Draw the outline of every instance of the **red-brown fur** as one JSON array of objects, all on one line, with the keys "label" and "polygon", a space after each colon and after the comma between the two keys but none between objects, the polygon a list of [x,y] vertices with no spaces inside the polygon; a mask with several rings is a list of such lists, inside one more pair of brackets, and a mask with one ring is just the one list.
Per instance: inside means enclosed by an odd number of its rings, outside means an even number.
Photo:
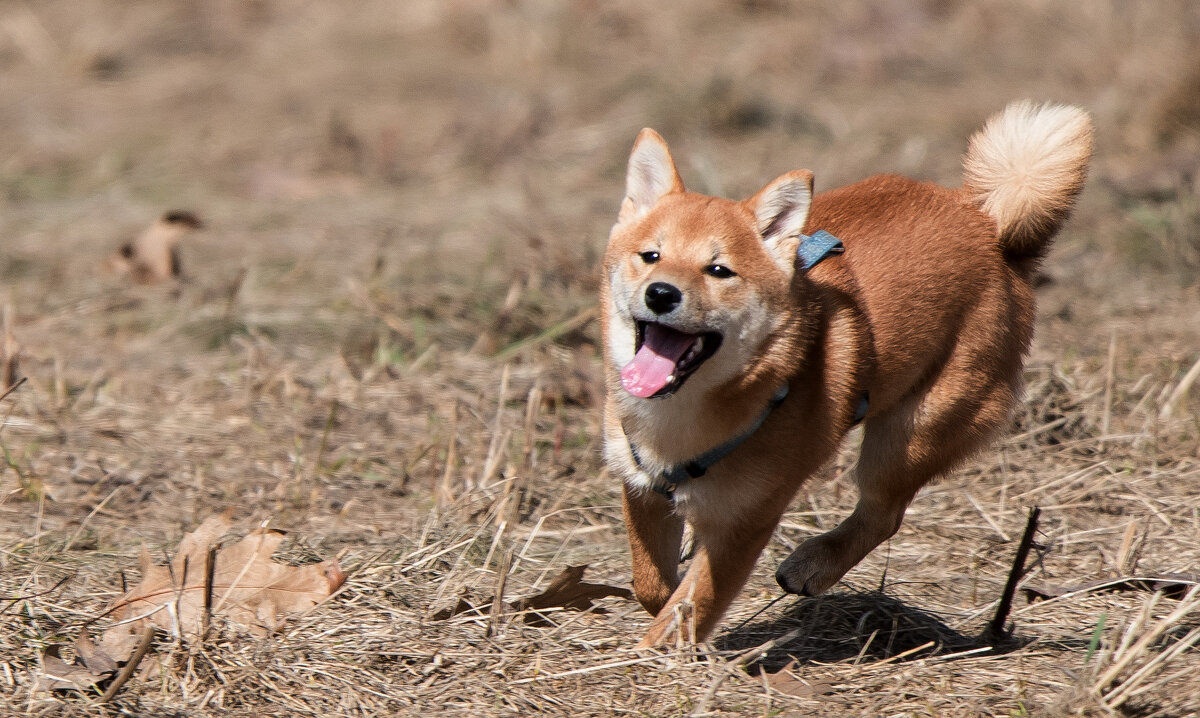
[{"label": "red-brown fur", "polygon": [[[606,406],[606,450],[611,467],[625,479],[624,497],[636,597],[656,617],[641,645],[707,638],[733,600],[799,486],[835,454],[865,390],[870,400],[855,478],[861,492],[858,507],[838,528],[802,543],[778,568],[777,579],[787,591],[810,594],[822,592],[897,529],[916,490],[979,448],[1004,425],[1018,394],[1022,362],[1032,335],[1035,304],[1028,272],[1066,216],[1081,187],[1091,146],[1090,124],[1080,111],[1015,106],[973,139],[967,186],[953,190],[896,176],[879,176],[808,199],[812,176],[801,171],[782,176],[748,201],[737,202],[685,192],[662,138],[645,130],[631,157],[628,196],[609,243],[602,286],[609,399]],[[630,313],[646,311],[638,302],[651,281],[678,285],[686,300],[668,319],[679,331],[730,330],[720,351],[671,397],[640,400],[623,391],[619,373],[629,358]],[[695,456],[743,431],[783,382],[791,393],[758,430],[704,475],[680,485],[671,501],[649,490],[653,472]],[[827,259],[807,273],[788,266],[802,225],[806,234],[823,229],[843,240],[846,253]],[[686,520],[694,528],[695,552],[685,577],[678,577],[680,538]],[[735,279],[713,279],[702,268],[717,260],[736,269]],[[638,258],[650,246],[662,254],[652,265]]]}]

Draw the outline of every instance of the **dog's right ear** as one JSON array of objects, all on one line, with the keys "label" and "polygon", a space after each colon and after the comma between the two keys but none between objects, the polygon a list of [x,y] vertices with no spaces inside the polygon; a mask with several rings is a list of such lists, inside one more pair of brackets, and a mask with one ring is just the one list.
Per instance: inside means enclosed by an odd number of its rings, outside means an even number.
[{"label": "dog's right ear", "polygon": [[618,223],[623,223],[645,214],[666,194],[684,191],[684,187],[666,143],[660,135],[652,129],[646,128],[639,133],[631,153],[627,169],[626,192],[619,214]]}]

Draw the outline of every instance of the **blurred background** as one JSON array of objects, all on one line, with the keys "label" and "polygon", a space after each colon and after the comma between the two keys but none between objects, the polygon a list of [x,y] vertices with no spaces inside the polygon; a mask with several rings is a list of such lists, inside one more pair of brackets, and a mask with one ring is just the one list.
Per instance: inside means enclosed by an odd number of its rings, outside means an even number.
[{"label": "blurred background", "polygon": [[[672,144],[689,187],[742,197],[782,171],[803,166],[814,170],[820,190],[877,172],[894,171],[955,185],[967,135],[1008,101],[1024,97],[1081,104],[1093,113],[1098,127],[1097,158],[1081,210],[1050,272],[1116,285],[1153,271],[1183,272],[1186,285],[1198,269],[1195,175],[1200,143],[1200,6],[1185,0],[1152,3],[904,0],[889,3],[707,0],[659,7],[633,1],[465,0],[356,3],[352,6],[262,1],[103,2],[7,2],[0,10],[0,228],[3,282],[23,311],[52,307],[71,291],[92,291],[93,267],[120,237],[176,206],[196,211],[210,227],[183,250],[189,272],[202,286],[246,266],[246,294],[273,286],[272,267],[304,257],[307,281],[341,286],[339,274],[381,271],[427,282],[467,272],[467,294],[497,282],[503,295],[513,274],[542,273],[548,282],[589,283],[621,190],[623,162],[637,129],[653,125]],[[38,280],[55,282],[60,298],[45,297]]]}]

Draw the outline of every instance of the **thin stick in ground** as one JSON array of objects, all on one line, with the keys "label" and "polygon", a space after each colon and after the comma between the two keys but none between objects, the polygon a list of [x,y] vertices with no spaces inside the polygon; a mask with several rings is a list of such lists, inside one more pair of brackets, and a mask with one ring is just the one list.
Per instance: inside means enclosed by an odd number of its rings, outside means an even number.
[{"label": "thin stick in ground", "polygon": [[101,703],[109,702],[134,673],[150,646],[154,631],[154,625],[147,621],[138,645],[128,662],[122,668],[100,699]]},{"label": "thin stick in ground", "polygon": [[1025,529],[1010,571],[995,615],[984,632],[984,640],[994,645],[1007,639],[1009,635],[1005,625],[1012,606],[1012,601],[1018,584],[1025,574],[1025,566],[1033,541],[1040,515],[1040,508],[1036,506],[1030,509]]}]

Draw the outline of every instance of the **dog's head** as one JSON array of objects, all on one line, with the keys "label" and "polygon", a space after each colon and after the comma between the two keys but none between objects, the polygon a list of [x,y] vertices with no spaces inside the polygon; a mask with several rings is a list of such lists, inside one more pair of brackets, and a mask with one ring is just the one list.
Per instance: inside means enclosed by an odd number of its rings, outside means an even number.
[{"label": "dog's head", "polygon": [[636,398],[666,397],[678,392],[688,380],[695,387],[715,387],[746,373],[788,317],[787,309],[796,262],[796,250],[812,197],[812,173],[798,170],[780,176],[749,199],[739,202],[686,192],[664,139],[648,128],[639,134],[629,160],[625,196],[606,251],[602,292],[607,362],[619,375],[624,392]]}]

